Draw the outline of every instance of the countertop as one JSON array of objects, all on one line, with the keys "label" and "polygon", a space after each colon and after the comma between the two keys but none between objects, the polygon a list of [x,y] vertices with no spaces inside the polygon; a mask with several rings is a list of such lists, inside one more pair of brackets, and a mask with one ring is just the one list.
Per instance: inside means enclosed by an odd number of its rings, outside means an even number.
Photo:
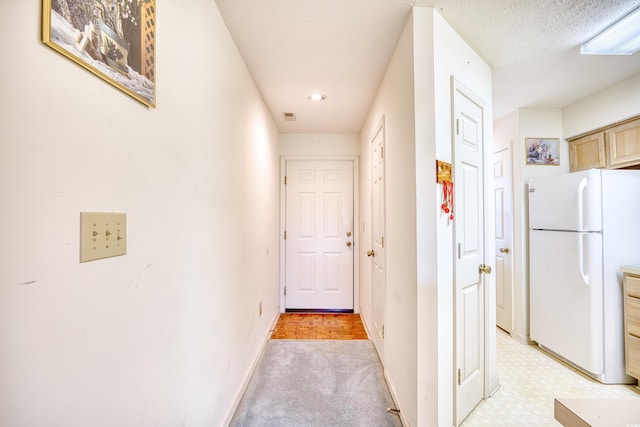
[{"label": "countertop", "polygon": [[629,266],[625,265],[621,267],[621,271],[624,273],[632,274],[640,276],[640,266]]},{"label": "countertop", "polygon": [[555,419],[559,421],[565,427],[619,427],[640,426],[640,398],[606,399],[572,399],[556,398],[554,404],[554,411]]}]

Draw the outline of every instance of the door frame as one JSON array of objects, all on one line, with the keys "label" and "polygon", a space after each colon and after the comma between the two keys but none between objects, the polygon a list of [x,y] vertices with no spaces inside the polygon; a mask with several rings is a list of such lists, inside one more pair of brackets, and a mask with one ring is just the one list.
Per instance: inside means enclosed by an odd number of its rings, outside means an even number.
[{"label": "door frame", "polygon": [[351,161],[353,165],[353,217],[354,227],[353,234],[354,255],[353,264],[353,307],[354,313],[360,313],[360,259],[357,248],[361,241],[360,227],[356,226],[360,222],[359,199],[359,171],[358,156],[353,155],[349,156],[313,156],[286,155],[280,157],[280,225],[279,240],[280,238],[279,256],[280,266],[279,271],[280,277],[279,298],[280,312],[285,314],[286,308],[286,301],[284,293],[286,282],[286,251],[284,235],[286,227],[286,189],[285,180],[287,161]]},{"label": "door frame", "polygon": [[[510,246],[511,265],[509,281],[510,279],[510,293],[511,315],[509,329],[507,332],[511,335],[514,330],[514,289],[515,285],[514,266],[515,253],[514,252],[514,202],[513,179],[513,145],[511,140],[507,143],[498,147],[494,146],[493,152],[495,161],[495,155],[508,149],[509,174],[506,185],[510,194],[510,218],[509,231],[511,239]],[[497,282],[496,284],[496,293],[497,291]],[[497,264],[496,266],[496,274],[497,272]],[[495,204],[495,197],[494,199],[494,206]]]},{"label": "door frame", "polygon": [[[487,103],[483,100],[453,75],[450,79],[451,95],[451,114],[452,156],[455,162],[456,143],[455,136],[456,117],[454,113],[455,107],[455,92],[459,91],[483,108],[483,147],[482,151],[483,173],[483,191],[484,253],[485,264],[490,265],[495,271],[495,209],[492,188],[491,170],[493,155],[492,132],[493,126],[487,126],[487,121],[485,117],[487,113]],[[483,274],[484,324],[483,344],[484,348],[484,394],[483,401],[494,394],[500,386],[497,374],[495,370],[496,358],[496,313],[495,274]],[[453,356],[454,360],[452,376],[453,390],[453,411],[452,415],[456,426],[461,422],[457,418],[458,397],[457,380],[457,313],[458,308],[457,287],[455,283],[457,254],[457,245],[454,244],[452,253],[454,281],[453,292]],[[487,186],[487,182],[491,182],[491,187]],[[493,260],[487,263],[487,259]]]}]

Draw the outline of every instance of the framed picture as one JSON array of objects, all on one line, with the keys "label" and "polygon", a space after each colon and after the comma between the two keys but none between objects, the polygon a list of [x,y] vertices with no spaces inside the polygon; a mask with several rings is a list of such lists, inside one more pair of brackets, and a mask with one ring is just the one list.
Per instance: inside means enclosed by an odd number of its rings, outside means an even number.
[{"label": "framed picture", "polygon": [[559,152],[560,138],[525,138],[525,143],[527,151],[526,164],[529,165],[559,165]]},{"label": "framed picture", "polygon": [[451,163],[443,162],[445,161],[436,160],[436,178],[437,178],[436,182],[439,183],[448,182],[452,182],[452,167]]},{"label": "framed picture", "polygon": [[155,108],[155,42],[156,38],[155,21],[155,0],[43,0],[42,39],[45,44],[147,106]]}]

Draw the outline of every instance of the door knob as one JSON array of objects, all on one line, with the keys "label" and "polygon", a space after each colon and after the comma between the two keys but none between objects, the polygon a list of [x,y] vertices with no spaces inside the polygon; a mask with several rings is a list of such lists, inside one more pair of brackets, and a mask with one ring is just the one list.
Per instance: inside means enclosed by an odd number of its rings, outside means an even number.
[{"label": "door knob", "polygon": [[347,237],[351,237],[352,234],[349,230],[346,234]]},{"label": "door knob", "polygon": [[347,241],[346,244],[347,247],[349,247],[353,244],[352,243],[351,241]]},{"label": "door knob", "polygon": [[367,256],[370,257],[375,256],[375,251],[373,250],[369,250],[371,251],[367,251]]},{"label": "door knob", "polygon": [[498,250],[502,253],[509,253],[509,248],[501,248]]},{"label": "door knob", "polygon": [[491,274],[492,269],[491,268],[490,266],[484,264],[480,264],[479,269],[479,273]]}]

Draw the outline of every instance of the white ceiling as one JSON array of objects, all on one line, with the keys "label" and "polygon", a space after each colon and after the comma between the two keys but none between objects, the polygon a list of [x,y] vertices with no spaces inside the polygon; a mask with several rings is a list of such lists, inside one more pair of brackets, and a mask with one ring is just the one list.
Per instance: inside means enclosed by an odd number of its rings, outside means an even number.
[{"label": "white ceiling", "polygon": [[[562,107],[640,72],[640,52],[632,56],[606,57],[584,56],[579,55],[579,45],[622,15],[640,5],[640,0],[215,0],[237,46],[249,69],[264,100],[281,132],[359,133],[378,88],[401,32],[413,6],[434,6],[444,18],[493,69],[493,104],[495,119],[523,107]],[[312,104],[306,97],[316,90],[326,95],[327,101]],[[283,112],[295,112],[297,120],[292,123],[283,119]]]}]

